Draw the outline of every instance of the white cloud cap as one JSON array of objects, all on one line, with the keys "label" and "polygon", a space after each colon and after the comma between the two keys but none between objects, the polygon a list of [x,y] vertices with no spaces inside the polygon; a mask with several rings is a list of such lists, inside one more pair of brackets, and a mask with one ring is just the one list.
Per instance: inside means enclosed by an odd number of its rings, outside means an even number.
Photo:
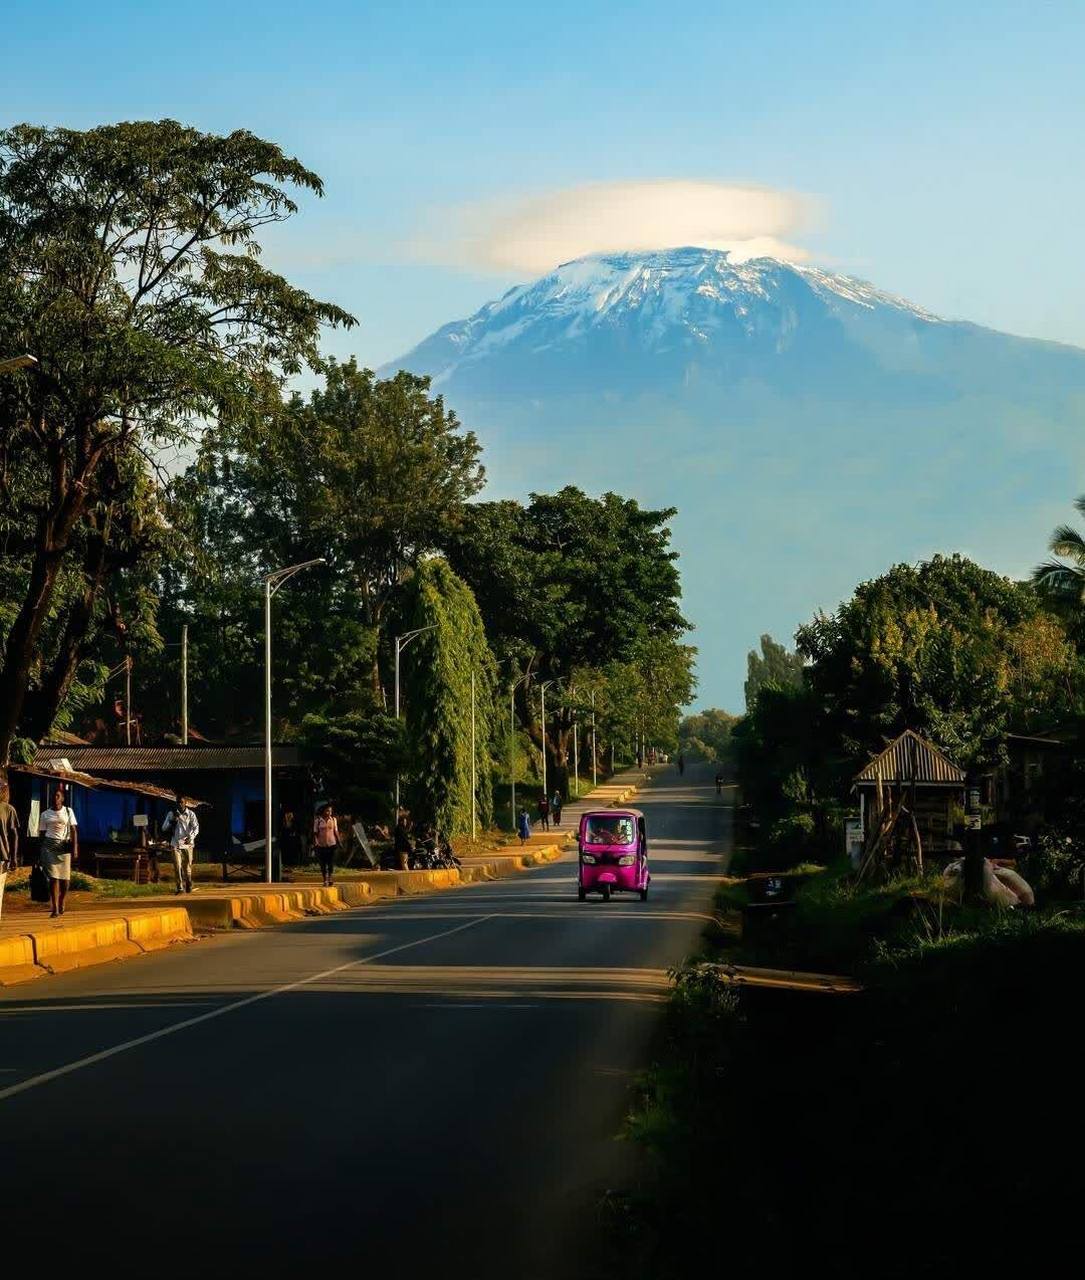
[{"label": "white cloud cap", "polygon": [[563,262],[594,253],[693,246],[728,250],[737,261],[764,255],[790,261],[805,261],[809,253],[783,239],[813,222],[814,201],[808,196],[760,187],[703,181],[662,179],[588,184],[510,203],[476,204],[444,216],[442,231],[415,243],[413,252],[419,257],[498,272],[543,274]]}]

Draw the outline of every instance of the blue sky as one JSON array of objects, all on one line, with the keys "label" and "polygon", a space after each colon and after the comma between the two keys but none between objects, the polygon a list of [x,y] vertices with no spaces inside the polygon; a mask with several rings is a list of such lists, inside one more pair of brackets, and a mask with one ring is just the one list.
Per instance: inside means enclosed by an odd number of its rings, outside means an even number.
[{"label": "blue sky", "polygon": [[754,183],[818,197],[821,216],[801,240],[817,259],[871,279],[936,311],[1023,333],[1085,344],[1085,256],[1082,252],[1085,3],[773,3],[551,3],[534,7],[484,3],[261,3],[161,5],[45,1],[7,13],[0,52],[0,118],[74,124],[169,115],[214,131],[243,125],[280,142],[323,175],[328,193],[280,236],[270,256],[302,281],[354,310],[363,327],[335,345],[375,364],[400,353],[441,322],[469,312],[519,277],[420,261],[407,245],[419,228],[443,226],[447,207],[516,198],[593,181],[675,178]]},{"label": "blue sky", "polygon": [[[307,287],[355,312],[361,328],[329,339],[329,349],[375,366],[403,352],[440,324],[461,317],[531,273],[486,263],[486,237],[512,209],[593,183],[641,183],[662,179],[757,186],[802,200],[806,213],[786,236],[823,264],[865,277],[942,315],[1085,346],[1085,262],[1081,231],[1085,206],[1085,3],[1009,3],[999,0],[731,3],[471,3],[190,3],[186,6],[42,0],[8,9],[0,33],[0,119],[87,126],[105,121],[170,116],[214,132],[243,126],[278,142],[323,175],[327,197],[303,202],[302,215],[269,244],[267,260]],[[455,237],[467,225],[477,252],[460,254]]]}]

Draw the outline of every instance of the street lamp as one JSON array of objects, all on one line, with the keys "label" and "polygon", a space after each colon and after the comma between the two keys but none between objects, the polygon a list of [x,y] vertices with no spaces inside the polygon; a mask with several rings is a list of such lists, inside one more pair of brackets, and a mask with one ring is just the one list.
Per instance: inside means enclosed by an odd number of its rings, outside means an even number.
[{"label": "street lamp", "polygon": [[471,715],[470,719],[471,763],[471,791],[472,799],[471,832],[472,841],[476,839],[477,830],[476,826],[477,808],[477,762],[476,739],[476,691],[475,672],[472,664],[471,675]]},{"label": "street lamp", "polygon": [[[394,638],[394,698],[395,718],[398,723],[400,717],[400,656],[402,651],[411,640],[424,633],[436,629],[438,624],[432,624],[428,626],[418,628]],[[395,805],[397,822],[400,806],[400,776],[397,771],[395,787]]]},{"label": "street lamp", "polygon": [[593,788],[597,787],[597,757],[596,734],[596,713],[595,709],[596,693],[593,688],[591,695],[592,719],[592,726],[591,730],[592,738],[592,764]]},{"label": "street lamp", "polygon": [[542,757],[542,793],[548,797],[547,780],[546,737],[546,719],[545,696],[546,689],[553,684],[560,683],[561,677],[542,682],[540,686],[541,696]]},{"label": "street lamp", "polygon": [[264,576],[265,682],[265,759],[264,764],[265,782],[264,805],[265,849],[265,881],[270,884],[273,878],[272,856],[272,735],[271,632],[271,599],[287,580],[304,569],[325,563],[322,557],[275,570]]},{"label": "street lamp", "polygon": [[38,365],[38,360],[30,354],[24,354],[19,356],[4,359],[0,360],[0,374],[14,372],[20,369],[34,367]]},{"label": "street lamp", "polygon": [[509,757],[511,792],[512,825],[515,831],[517,822],[516,801],[515,756],[515,693],[520,684],[528,682],[532,679],[532,673],[528,672],[512,683],[510,690],[510,724]]}]

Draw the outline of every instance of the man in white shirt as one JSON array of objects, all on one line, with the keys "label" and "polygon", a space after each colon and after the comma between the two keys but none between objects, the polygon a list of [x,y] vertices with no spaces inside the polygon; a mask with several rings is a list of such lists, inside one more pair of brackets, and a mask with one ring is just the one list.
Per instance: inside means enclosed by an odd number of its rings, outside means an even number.
[{"label": "man in white shirt", "polygon": [[192,871],[195,841],[199,831],[199,824],[194,809],[190,808],[182,795],[176,794],[177,806],[167,817],[163,825],[163,832],[169,832],[176,879],[176,893],[192,893]]}]

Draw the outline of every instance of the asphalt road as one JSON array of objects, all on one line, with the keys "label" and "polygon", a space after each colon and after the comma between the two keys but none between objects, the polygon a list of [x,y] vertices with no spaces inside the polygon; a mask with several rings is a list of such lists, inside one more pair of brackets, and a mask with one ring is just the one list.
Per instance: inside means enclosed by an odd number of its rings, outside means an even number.
[{"label": "asphalt road", "polygon": [[730,811],[704,768],[662,773],[644,793],[654,877],[648,903],[630,895],[576,902],[573,857],[509,880],[324,917],[266,932],[232,934],[0,993],[0,1194],[9,1242],[20,1237],[40,1263],[120,1266],[146,1274],[289,1274],[324,1265],[394,1268],[402,1276],[575,1277],[599,1196],[629,1158],[615,1138],[660,1014],[666,969],[694,949],[729,842]]}]

